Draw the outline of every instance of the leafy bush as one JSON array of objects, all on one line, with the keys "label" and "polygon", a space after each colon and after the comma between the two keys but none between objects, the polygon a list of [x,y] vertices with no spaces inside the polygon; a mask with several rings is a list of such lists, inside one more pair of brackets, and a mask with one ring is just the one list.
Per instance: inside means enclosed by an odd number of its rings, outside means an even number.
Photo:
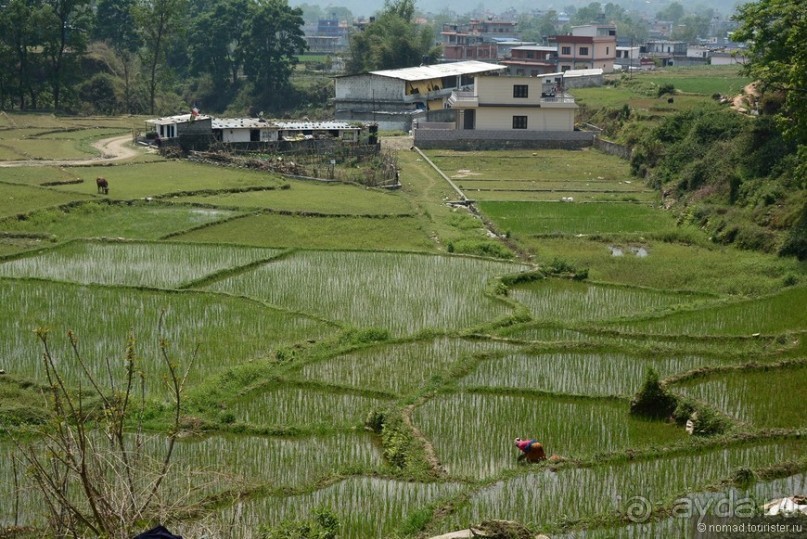
[{"label": "leafy bush", "polygon": [[729,420],[724,416],[720,414],[711,407],[700,405],[689,399],[680,399],[673,413],[673,417],[677,423],[682,425],[691,420],[693,428],[692,434],[698,436],[710,436],[724,433],[730,428],[731,424]]},{"label": "leafy bush", "polygon": [[336,539],[339,528],[339,522],[334,512],[328,508],[321,507],[314,510],[311,518],[304,521],[285,521],[278,527],[268,529],[262,526],[261,533],[261,539]]},{"label": "leafy bush", "polygon": [[676,92],[675,86],[671,83],[667,83],[659,86],[657,92],[657,96],[660,97],[666,94],[674,95]]},{"label": "leafy bush", "polygon": [[630,413],[634,415],[638,415],[657,419],[669,417],[676,410],[677,400],[675,396],[671,395],[661,383],[658,374],[654,369],[650,368],[647,373],[642,387],[636,395],[632,398],[630,405]]},{"label": "leafy bush", "polygon": [[454,252],[508,260],[513,258],[513,253],[505,246],[500,242],[485,240],[477,240],[464,239],[448,244],[448,252]]},{"label": "leafy bush", "polygon": [[807,260],[807,203],[805,203],[802,210],[801,215],[798,221],[793,227],[779,252],[782,256],[794,256],[801,260]]}]

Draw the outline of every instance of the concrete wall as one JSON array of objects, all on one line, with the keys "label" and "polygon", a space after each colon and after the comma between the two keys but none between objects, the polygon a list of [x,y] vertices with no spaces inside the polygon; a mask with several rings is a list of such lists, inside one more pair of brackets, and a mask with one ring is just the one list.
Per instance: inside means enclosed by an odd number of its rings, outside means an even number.
[{"label": "concrete wall", "polygon": [[209,118],[192,121],[193,122],[181,122],[176,124],[176,134],[178,137],[184,135],[209,135],[212,131],[212,120]]},{"label": "concrete wall", "polygon": [[597,136],[594,140],[594,147],[603,152],[612,155],[614,155],[626,160],[630,160],[632,151],[630,147],[622,145],[602,139]]},{"label": "concrete wall", "polygon": [[408,132],[412,127],[413,120],[426,119],[426,110],[393,112],[365,110],[344,110],[337,109],[335,115],[336,120],[352,122],[374,123],[378,125],[379,129],[383,131],[401,131]]},{"label": "concrete wall", "polygon": [[[573,131],[575,110],[570,108],[563,109],[506,107],[481,107],[476,110],[476,129],[481,130],[505,130],[509,133],[521,131],[564,131],[569,132]],[[513,116],[527,116],[527,129],[513,129]]]},{"label": "concrete wall", "polygon": [[[532,105],[537,106],[540,102],[543,86],[543,79],[539,77],[477,77],[474,92],[479,99],[479,105],[490,104],[504,105],[508,104],[527,105]],[[528,86],[528,97],[524,98],[517,98],[513,96],[515,85]]]},{"label": "concrete wall", "polygon": [[582,131],[564,132],[542,132],[519,130],[514,131],[472,130],[463,131],[438,129],[415,129],[414,134],[414,145],[422,149],[488,150],[499,149],[578,149],[592,146],[594,134]]},{"label": "concrete wall", "polygon": [[402,102],[405,95],[405,82],[402,80],[369,74],[340,77],[335,79],[335,101],[353,101],[378,102],[389,101]]},{"label": "concrete wall", "polygon": [[602,86],[604,82],[604,78],[603,75],[585,75],[587,76],[568,77],[564,77],[563,82],[565,89],[574,88],[581,88]]}]

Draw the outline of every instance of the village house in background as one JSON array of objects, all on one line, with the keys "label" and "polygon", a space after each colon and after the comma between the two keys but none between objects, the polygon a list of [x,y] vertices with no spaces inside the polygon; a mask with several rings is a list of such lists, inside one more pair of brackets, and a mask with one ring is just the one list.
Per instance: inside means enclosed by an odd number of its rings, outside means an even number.
[{"label": "village house in background", "polygon": [[557,71],[563,71],[581,69],[602,69],[605,74],[613,71],[615,62],[617,45],[616,38],[616,25],[597,25],[586,25],[573,27],[571,34],[550,36],[550,43],[555,43],[557,50]]},{"label": "village house in background", "polygon": [[359,144],[364,133],[368,143],[372,144],[377,143],[375,126],[337,121],[301,121],[269,120],[261,118],[240,118],[220,119],[198,114],[186,114],[146,120],[146,139],[161,146],[180,146],[184,149],[206,149],[212,145],[219,143],[225,144],[231,148],[245,149],[256,149],[282,146],[286,150],[292,149],[298,143],[310,141],[338,142],[350,144]]},{"label": "village house in background", "polygon": [[399,69],[375,71],[364,74],[335,77],[335,116],[336,120],[370,122],[378,125],[381,130],[410,131],[413,120],[443,121],[447,119],[453,120],[453,111],[445,111],[447,101],[454,90],[472,90],[475,76],[503,71],[507,67],[494,64],[471,60],[467,61]]},{"label": "village house in background", "polygon": [[510,51],[510,57],[500,61],[501,64],[508,66],[508,74],[514,76],[535,76],[552,72],[557,71],[557,47],[553,46],[527,45],[513,47]]},{"label": "village house in background", "polygon": [[493,61],[504,57],[512,46],[522,44],[517,34],[515,22],[495,20],[478,20],[474,19],[465,24],[444,24],[441,32],[443,59],[447,61],[455,61],[471,59]]}]

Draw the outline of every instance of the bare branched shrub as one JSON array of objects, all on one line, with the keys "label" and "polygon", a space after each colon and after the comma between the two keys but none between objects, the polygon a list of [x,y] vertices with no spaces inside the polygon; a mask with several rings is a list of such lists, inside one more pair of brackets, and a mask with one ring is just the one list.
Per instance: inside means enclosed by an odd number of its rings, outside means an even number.
[{"label": "bare branched shrub", "polygon": [[79,348],[77,335],[68,331],[71,354],[84,376],[76,388],[69,385],[50,346],[47,329],[38,329],[37,335],[42,344],[44,371],[49,385],[48,398],[53,417],[51,421],[36,430],[36,436],[26,443],[17,442],[17,447],[28,470],[28,474],[41,497],[48,519],[48,535],[55,537],[85,537],[89,535],[113,538],[130,538],[145,526],[162,520],[187,498],[172,488],[170,496],[161,496],[161,488],[171,469],[171,462],[180,428],[183,386],[193,362],[193,355],[183,373],[169,355],[169,343],[162,337],[159,343],[159,356],[165,367],[164,381],[170,393],[171,427],[166,434],[148,436],[144,429],[146,407],[146,383],[136,354],[134,337],[130,336],[125,349],[122,380],[116,381],[116,369],[107,361],[105,365],[107,382],[93,372]]}]

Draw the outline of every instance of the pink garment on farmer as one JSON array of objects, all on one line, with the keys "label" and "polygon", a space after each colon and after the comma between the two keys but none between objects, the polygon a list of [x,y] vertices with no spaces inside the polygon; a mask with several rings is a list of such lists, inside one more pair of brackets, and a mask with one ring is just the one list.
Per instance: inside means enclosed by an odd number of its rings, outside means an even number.
[{"label": "pink garment on farmer", "polygon": [[531,447],[533,443],[537,443],[537,440],[532,439],[530,440],[520,440],[516,441],[516,445],[521,451],[525,453],[529,452]]}]

